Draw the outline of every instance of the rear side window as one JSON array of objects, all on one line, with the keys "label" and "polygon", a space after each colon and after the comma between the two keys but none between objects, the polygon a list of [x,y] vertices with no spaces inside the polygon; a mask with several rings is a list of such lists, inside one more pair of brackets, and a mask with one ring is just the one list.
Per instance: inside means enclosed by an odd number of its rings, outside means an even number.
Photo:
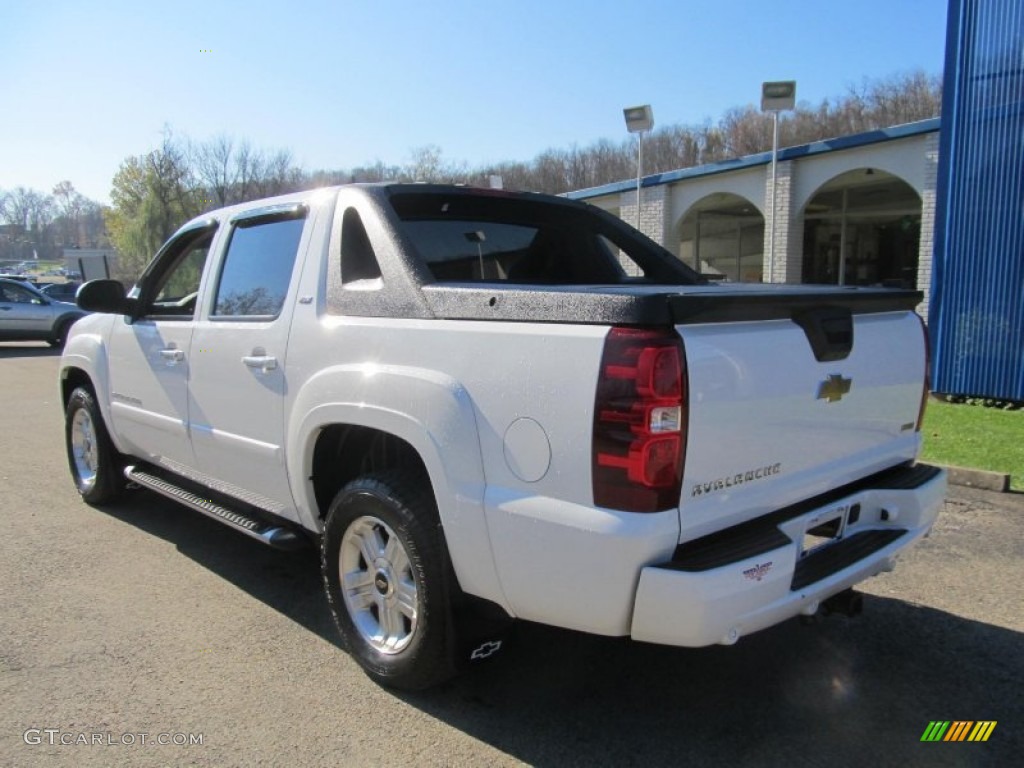
[{"label": "rear side window", "polygon": [[351,207],[345,210],[343,218],[341,252],[341,270],[344,283],[350,285],[381,278],[379,263],[362,221],[356,209]]},{"label": "rear side window", "polygon": [[288,290],[305,219],[291,216],[244,220],[236,223],[224,260],[211,317],[249,317],[272,318],[279,314]]}]

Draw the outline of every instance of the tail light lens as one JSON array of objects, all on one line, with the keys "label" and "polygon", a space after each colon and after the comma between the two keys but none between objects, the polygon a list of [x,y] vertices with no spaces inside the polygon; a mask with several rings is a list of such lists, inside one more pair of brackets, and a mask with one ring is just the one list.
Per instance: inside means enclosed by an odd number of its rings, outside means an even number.
[{"label": "tail light lens", "polygon": [[595,400],[592,452],[593,501],[597,506],[635,512],[653,512],[678,506],[686,445],[687,421],[687,380],[684,351],[680,337],[673,329],[645,329],[614,327],[606,337]]},{"label": "tail light lens", "polygon": [[921,431],[925,414],[927,402],[930,392],[930,375],[931,365],[930,342],[929,333],[925,321],[918,315],[922,330],[925,352],[925,366],[923,387],[916,427],[916,431]]}]

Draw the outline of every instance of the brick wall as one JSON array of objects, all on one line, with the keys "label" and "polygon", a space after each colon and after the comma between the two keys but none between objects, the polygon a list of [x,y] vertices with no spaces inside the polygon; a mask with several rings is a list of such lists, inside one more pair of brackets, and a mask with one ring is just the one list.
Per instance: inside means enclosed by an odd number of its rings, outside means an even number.
[{"label": "brick wall", "polygon": [[[655,186],[641,188],[641,212],[639,226],[640,231],[661,245],[665,245],[667,234],[668,205],[671,188],[667,183]],[[636,188],[620,194],[620,208],[619,215],[622,220],[633,226],[637,226],[636,207]]]},{"label": "brick wall", "polygon": [[[641,209],[639,230],[659,244],[665,246],[669,224],[669,203],[671,192],[670,184],[641,188]],[[636,189],[621,193],[619,215],[622,220],[635,227],[637,226],[637,205]],[[620,257],[620,262],[628,274],[639,277],[640,271],[631,261],[624,257]]]},{"label": "brick wall", "polygon": [[[773,199],[771,165],[765,166],[765,225],[763,267],[764,281],[776,283],[800,283],[802,267],[800,238],[793,221],[791,206],[791,195],[794,166],[792,161],[777,163],[776,174],[774,230],[772,226],[773,218],[770,212]],[[774,239],[774,272],[769,276],[772,260],[771,247]]]}]

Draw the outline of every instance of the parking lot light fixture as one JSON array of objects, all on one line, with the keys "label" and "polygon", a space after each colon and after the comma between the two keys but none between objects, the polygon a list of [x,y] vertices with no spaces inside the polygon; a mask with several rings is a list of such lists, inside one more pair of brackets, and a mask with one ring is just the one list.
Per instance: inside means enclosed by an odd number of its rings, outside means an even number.
[{"label": "parking lot light fixture", "polygon": [[638,137],[638,155],[636,195],[637,201],[636,228],[640,229],[641,182],[642,172],[642,138],[645,131],[650,131],[653,127],[653,113],[650,105],[643,105],[623,109],[627,129],[629,133],[636,133]]},{"label": "parking lot light fixture", "polygon": [[796,81],[770,81],[762,83],[762,89],[761,110],[771,112],[773,119],[773,136],[771,162],[771,186],[769,252],[769,264],[767,282],[774,282],[775,245],[776,233],[776,196],[779,111],[794,109],[795,105]]}]

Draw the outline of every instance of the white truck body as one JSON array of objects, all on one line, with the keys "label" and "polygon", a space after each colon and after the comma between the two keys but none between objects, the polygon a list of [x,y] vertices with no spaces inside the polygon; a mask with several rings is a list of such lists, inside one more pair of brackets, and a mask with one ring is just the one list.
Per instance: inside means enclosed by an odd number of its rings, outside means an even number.
[{"label": "white truck body", "polygon": [[[396,439],[415,453],[425,470],[458,589],[515,617],[595,633],[681,646],[725,643],[798,614],[814,612],[824,600],[893,565],[898,555],[930,530],[943,499],[943,473],[913,464],[920,448],[919,417],[926,391],[926,341],[906,293],[794,286],[683,284],[623,280],[620,284],[521,283],[484,263],[485,239],[474,280],[428,279],[405,294],[385,294],[401,280],[388,271],[417,255],[398,224],[372,225],[388,195],[460,197],[469,190],[397,186],[322,190],[212,212],[182,229],[211,232],[205,266],[185,316],[94,314],[76,323],[60,366],[65,403],[74,387],[91,387],[118,458],[162,476],[167,483],[188,480],[194,497],[207,488],[223,506],[316,537],[323,533],[331,486],[319,445],[331,430],[355,428]],[[595,422],[605,417],[594,397],[610,327],[635,324],[601,320],[594,308],[626,301],[670,304],[659,332],[682,341],[684,449],[674,502],[646,512],[612,508],[595,503]],[[293,216],[301,209],[297,251],[273,316],[218,315],[217,301],[232,241],[250,216]],[[352,210],[358,212],[379,265],[346,280],[344,249]],[[815,342],[812,337],[835,316],[848,333]],[[125,306],[146,298],[146,275]],[[635,325],[651,326],[641,311]]]}]

